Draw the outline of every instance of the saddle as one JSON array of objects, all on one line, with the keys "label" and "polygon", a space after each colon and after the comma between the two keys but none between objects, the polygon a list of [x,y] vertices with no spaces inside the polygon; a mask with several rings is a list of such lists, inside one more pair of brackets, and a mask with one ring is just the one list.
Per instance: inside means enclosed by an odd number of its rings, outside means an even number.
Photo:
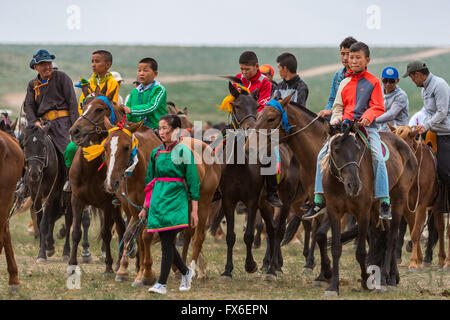
[{"label": "saddle", "polygon": [[[357,133],[358,135],[369,149],[370,149],[370,139],[367,131],[364,127],[360,126]],[[384,161],[387,161],[389,158],[389,150],[387,146],[384,141],[381,140],[382,153]]]}]

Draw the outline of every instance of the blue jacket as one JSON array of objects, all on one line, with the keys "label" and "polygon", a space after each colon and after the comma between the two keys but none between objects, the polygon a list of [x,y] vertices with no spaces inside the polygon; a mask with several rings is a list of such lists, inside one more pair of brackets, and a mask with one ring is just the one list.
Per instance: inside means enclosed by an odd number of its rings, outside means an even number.
[{"label": "blue jacket", "polygon": [[345,78],[346,68],[345,70],[345,67],[336,72],[333,79],[332,85],[328,102],[325,108],[325,109],[330,110],[331,110],[339,87],[340,82]]}]

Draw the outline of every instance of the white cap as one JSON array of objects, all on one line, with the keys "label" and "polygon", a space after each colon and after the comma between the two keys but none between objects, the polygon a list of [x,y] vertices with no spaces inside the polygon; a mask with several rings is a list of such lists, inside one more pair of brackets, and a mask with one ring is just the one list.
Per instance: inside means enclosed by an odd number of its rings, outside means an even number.
[{"label": "white cap", "polygon": [[121,76],[120,73],[115,71],[111,71],[111,74],[113,77],[117,82],[121,81],[125,81],[124,80]]},{"label": "white cap", "polygon": [[59,67],[53,60],[52,62],[52,67],[55,69],[59,69]]}]

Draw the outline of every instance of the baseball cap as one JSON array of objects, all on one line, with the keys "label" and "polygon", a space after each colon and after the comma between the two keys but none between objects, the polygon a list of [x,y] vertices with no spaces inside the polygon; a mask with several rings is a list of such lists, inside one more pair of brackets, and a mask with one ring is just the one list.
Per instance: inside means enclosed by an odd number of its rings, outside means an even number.
[{"label": "baseball cap", "polygon": [[399,77],[399,75],[397,69],[393,67],[386,67],[382,72],[382,78],[387,79],[398,79]]},{"label": "baseball cap", "polygon": [[405,74],[404,73],[402,77],[404,78],[408,77],[410,73],[414,72],[427,68],[427,66],[424,61],[418,60],[411,61],[413,62],[408,63],[407,68]]},{"label": "baseball cap", "polygon": [[274,68],[271,66],[267,64],[263,64],[265,65],[261,65],[259,69],[261,73],[266,74],[270,74],[272,77],[274,74]]},{"label": "baseball cap", "polygon": [[120,81],[124,81],[119,72],[113,71],[111,71],[111,74],[114,79],[118,82]]}]

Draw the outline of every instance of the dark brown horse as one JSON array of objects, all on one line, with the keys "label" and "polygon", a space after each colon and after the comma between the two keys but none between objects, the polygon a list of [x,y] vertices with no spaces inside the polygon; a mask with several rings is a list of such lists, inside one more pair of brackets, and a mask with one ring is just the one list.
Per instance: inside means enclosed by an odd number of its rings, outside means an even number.
[{"label": "dark brown horse", "polygon": [[[112,236],[111,231],[114,222],[120,242],[122,238],[125,230],[125,223],[122,217],[120,207],[113,206],[112,202],[114,198],[111,194],[107,193],[104,187],[104,183],[106,176],[106,169],[103,165],[103,158],[100,156],[89,161],[83,156],[83,148],[79,148],[76,154],[69,172],[69,176],[72,192],[71,198],[73,215],[72,249],[69,264],[68,273],[72,273],[77,263],[77,251],[78,245],[81,239],[81,225],[83,210],[89,205],[102,210],[102,227],[101,234],[104,244],[106,253],[105,262],[106,266],[105,273],[113,273],[112,265],[113,261],[111,254],[110,244]],[[96,98],[104,95],[107,89],[106,84],[101,92],[97,89],[94,97],[86,99],[83,109],[83,113],[72,126],[70,130],[72,141],[81,147],[88,147],[94,145],[98,145],[107,137],[107,131],[103,122],[104,116],[111,117],[114,115],[115,119],[123,119],[124,116],[123,109],[114,106],[112,111],[106,101]],[[115,90],[106,98],[111,102],[114,95]],[[119,251],[119,258],[117,262],[118,269],[121,256],[121,251]],[[86,96],[90,93],[86,92]]]},{"label": "dark brown horse", "polygon": [[[283,263],[280,244],[284,236],[286,219],[289,214],[291,206],[296,210],[300,210],[300,204],[305,201],[306,195],[301,192],[299,166],[290,149],[285,146],[280,146],[281,175],[278,189],[283,206],[279,209],[274,210],[272,206],[265,201],[264,190],[265,175],[261,175],[261,166],[260,161],[250,165],[247,160],[243,165],[237,161],[240,155],[247,154],[243,145],[239,148],[239,139],[244,137],[238,134],[235,141],[230,141],[228,134],[225,145],[234,143],[232,158],[228,158],[228,154],[223,155],[225,159],[223,167],[220,188],[222,195],[222,204],[227,222],[227,262],[222,276],[230,277],[233,269],[232,252],[236,237],[234,231],[234,211],[238,201],[243,201],[247,207],[248,215],[244,238],[247,250],[245,266],[246,271],[250,273],[258,270],[252,254],[252,249],[254,238],[256,214],[258,207],[265,223],[268,237],[266,253],[263,263],[263,269],[267,269],[266,280],[273,280],[276,276],[276,271],[280,271]],[[245,131],[254,127],[256,119],[257,105],[256,99],[257,91],[249,95],[244,91],[240,92],[229,82],[229,90],[236,100],[231,104],[232,110],[234,127]]]},{"label": "dark brown horse", "polygon": [[7,262],[7,267],[9,275],[9,288],[12,290],[17,290],[20,283],[18,277],[18,269],[15,261],[9,226],[9,214],[13,204],[16,185],[22,175],[24,164],[24,156],[21,148],[17,140],[6,133],[0,130],[0,210],[0,254],[2,249],[4,249]]},{"label": "dark brown horse", "polygon": [[[371,166],[370,152],[362,153],[365,147],[361,141],[347,131],[346,139],[341,136],[334,138],[335,142],[347,142],[346,152],[340,152],[349,159],[338,159],[331,146],[331,151],[336,163],[343,164],[347,162],[360,162],[359,169],[352,165],[346,166],[339,173],[340,181],[336,177],[336,168],[328,170],[324,173],[323,181],[328,214],[325,218],[329,220],[322,224],[317,232],[317,237],[321,255],[321,273],[316,281],[333,281],[326,291],[326,295],[337,295],[339,288],[339,260],[342,248],[340,240],[340,218],[347,211],[356,217],[358,224],[358,244],[356,255],[361,268],[362,284],[365,288],[368,276],[366,268],[366,254],[365,243],[370,221],[375,225],[378,219],[379,201],[373,201],[373,170]],[[382,264],[381,281],[381,287],[385,287],[387,280],[390,285],[395,285],[399,279],[395,261],[394,248],[395,238],[398,228],[398,222],[405,205],[404,196],[409,190],[413,182],[414,172],[418,162],[405,142],[391,134],[382,134],[383,140],[388,144],[391,155],[387,164],[389,176],[393,217],[389,227],[389,232],[373,244],[373,249],[377,248],[384,260],[377,263]],[[312,200],[317,156],[327,137],[328,129],[324,122],[313,113],[305,108],[297,108],[289,104],[289,96],[280,102],[287,115],[288,123],[295,128],[287,134],[285,130],[280,130],[280,139],[290,146],[299,162],[306,168],[305,172],[308,183],[303,184],[307,189]],[[280,127],[281,119],[281,112],[272,107],[266,107],[259,117],[256,125],[256,129],[275,129]],[[326,250],[326,233],[331,223],[333,237],[332,242],[333,268],[331,273],[330,263]],[[345,182],[343,188],[341,180]],[[355,192],[360,189],[364,191]]]},{"label": "dark brown horse", "polygon": [[[419,134],[416,129],[414,132],[409,126],[404,126],[396,127],[389,126],[392,132],[402,138],[410,147],[414,152],[419,165],[417,170],[416,177],[414,184],[408,194],[408,200],[407,205],[403,214],[409,224],[412,243],[412,251],[409,268],[410,271],[416,271],[422,267],[423,257],[419,242],[422,232],[422,227],[425,221],[427,210],[432,209],[438,193],[437,176],[433,154],[431,149],[420,138],[420,142],[416,139]],[[443,214],[432,214],[439,238],[439,242],[438,265],[441,267],[445,266],[450,267],[450,241],[449,244],[449,250],[446,261],[445,244],[445,224]],[[409,220],[413,219],[412,224]]]}]

